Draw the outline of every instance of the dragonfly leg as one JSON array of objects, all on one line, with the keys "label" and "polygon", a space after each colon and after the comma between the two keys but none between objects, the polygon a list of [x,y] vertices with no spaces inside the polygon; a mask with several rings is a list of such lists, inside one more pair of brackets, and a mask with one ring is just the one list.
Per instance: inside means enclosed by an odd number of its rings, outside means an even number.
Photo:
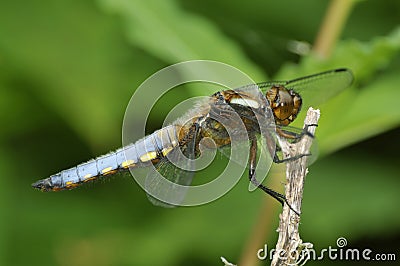
[{"label": "dragonfly leg", "polygon": [[276,163],[284,163],[290,161],[294,161],[299,159],[305,156],[310,156],[313,155],[309,153],[307,154],[301,154],[297,155],[287,158],[280,159],[277,154],[278,153],[275,153],[273,158],[273,162]]},{"label": "dragonfly leg", "polygon": [[285,196],[265,186],[256,180],[256,174],[255,169],[256,171],[257,140],[255,136],[254,135],[251,139],[250,153],[249,162],[249,178],[250,182],[259,188],[282,204],[282,206],[286,203],[292,211],[294,211],[297,215],[301,215],[295,210],[292,207],[288,202]]},{"label": "dragonfly leg", "polygon": [[289,130],[286,130],[282,128],[277,126],[276,128],[276,132],[282,137],[286,139],[292,140],[295,142],[299,141],[303,136],[307,136],[313,138],[314,138],[314,136],[313,134],[309,132],[308,128],[312,126],[318,127],[317,126],[319,125],[315,124],[308,124],[310,125],[306,125],[300,133],[293,132]]},{"label": "dragonfly leg", "polygon": [[[303,136],[307,136],[313,138],[314,138],[314,135],[308,131],[308,128],[312,126],[319,126],[316,124],[308,124],[310,125],[305,125],[304,129],[299,133],[288,131],[277,127],[276,130],[279,135],[287,139],[294,140],[294,143],[300,140]],[[278,163],[282,163],[290,161],[294,161],[301,158],[305,156],[310,156],[313,155],[309,153],[307,154],[300,154],[289,158],[285,158],[281,159],[278,156],[276,152],[275,153],[273,158],[273,162]],[[279,146],[277,146],[275,150],[280,151],[281,150]]]},{"label": "dragonfly leg", "polygon": [[303,129],[302,137],[303,136],[305,135],[310,137],[313,138],[314,138],[314,135],[308,130],[310,126],[311,127],[318,127],[318,124],[306,124]]}]

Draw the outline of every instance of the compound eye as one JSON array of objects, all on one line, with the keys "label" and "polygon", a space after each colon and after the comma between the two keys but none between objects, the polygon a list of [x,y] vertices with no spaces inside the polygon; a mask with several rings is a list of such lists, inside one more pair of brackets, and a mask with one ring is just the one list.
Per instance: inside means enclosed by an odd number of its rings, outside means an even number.
[{"label": "compound eye", "polygon": [[297,94],[293,99],[294,107],[297,113],[299,112],[302,106],[302,98]]}]

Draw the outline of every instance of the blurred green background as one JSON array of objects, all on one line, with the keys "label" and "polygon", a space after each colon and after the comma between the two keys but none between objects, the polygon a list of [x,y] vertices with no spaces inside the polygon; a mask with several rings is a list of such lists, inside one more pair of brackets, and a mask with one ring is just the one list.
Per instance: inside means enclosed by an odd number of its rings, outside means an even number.
[{"label": "blurred green background", "polygon": [[[152,206],[141,189],[132,178],[117,178],[71,191],[56,193],[41,193],[32,189],[30,183],[117,148],[121,145],[121,131],[124,112],[133,91],[150,75],[168,65],[186,60],[199,59],[217,60],[234,66],[249,74],[256,81],[293,78],[337,67],[351,67],[356,77],[354,86],[322,107],[322,116],[317,133],[321,157],[310,169],[305,188],[301,232],[304,241],[312,242],[317,250],[336,245],[337,237],[345,237],[350,248],[370,248],[375,253],[396,253],[398,262],[400,245],[399,176],[400,74],[400,2],[396,0],[384,1],[355,1],[348,13],[342,10],[345,24],[329,56],[324,59],[312,53],[300,56],[288,50],[288,44],[295,40],[313,44],[326,15],[329,2],[320,0],[235,2],[231,1],[139,1],[117,0],[82,1],[17,1],[0,1],[0,117],[2,124],[0,132],[0,169],[1,175],[0,198],[0,265],[221,265],[220,256],[240,265],[270,264],[256,259],[256,252],[266,244],[273,248],[276,244],[279,204],[258,191],[250,194],[247,190],[248,182],[245,178],[231,191],[219,200],[199,207],[167,209]],[[149,132],[162,124],[162,116],[151,116]],[[282,190],[280,179],[274,182],[277,189]],[[168,112],[172,104],[165,104],[163,113]],[[185,97],[195,97],[196,91],[190,91]],[[355,262],[334,261],[344,265]]]}]

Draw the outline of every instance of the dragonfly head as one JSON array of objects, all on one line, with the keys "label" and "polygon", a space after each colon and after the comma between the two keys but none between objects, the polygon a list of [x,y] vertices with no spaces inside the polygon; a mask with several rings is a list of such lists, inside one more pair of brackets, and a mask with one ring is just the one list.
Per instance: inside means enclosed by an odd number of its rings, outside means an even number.
[{"label": "dragonfly head", "polygon": [[277,86],[272,86],[266,93],[266,97],[269,102],[274,115],[276,125],[280,125],[285,126],[289,124],[294,121],[301,109],[302,104],[302,100],[300,95],[294,91],[287,89],[284,86],[281,85]]}]

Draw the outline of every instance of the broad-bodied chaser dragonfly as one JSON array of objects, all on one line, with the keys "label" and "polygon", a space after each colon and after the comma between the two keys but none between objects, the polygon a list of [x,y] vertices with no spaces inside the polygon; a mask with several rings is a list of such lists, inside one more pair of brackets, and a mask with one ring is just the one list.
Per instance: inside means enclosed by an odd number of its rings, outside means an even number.
[{"label": "broad-bodied chaser dragonfly", "polygon": [[[181,119],[165,127],[158,130],[142,139],[115,151],[53,175],[48,178],[37,181],[31,186],[42,191],[56,191],[73,189],[85,183],[109,176],[122,171],[154,165],[156,171],[169,180],[181,184],[190,185],[193,172],[178,168],[169,161],[168,156],[178,150],[188,158],[196,158],[200,154],[199,144],[202,139],[211,138],[218,149],[231,145],[231,138],[221,121],[234,124],[238,119],[229,119],[234,112],[244,126],[244,130],[248,138],[249,158],[248,162],[249,170],[249,178],[252,183],[282,203],[286,202],[286,197],[263,185],[254,178],[255,172],[257,152],[257,142],[262,128],[266,128],[270,131],[261,137],[270,138],[277,134],[284,138],[297,139],[308,132],[306,130],[294,132],[288,125],[295,120],[303,106],[313,106],[326,100],[346,88],[352,83],[353,75],[349,69],[340,68],[288,81],[268,82],[241,87],[237,89],[221,90],[210,96],[207,101],[196,107],[195,111],[191,111],[191,117],[185,120]],[[274,125],[260,125],[257,118],[257,114],[270,119]],[[274,162],[283,162],[273,153]],[[254,94],[254,87],[261,96],[257,98]],[[275,154],[275,146],[268,150]]]}]

